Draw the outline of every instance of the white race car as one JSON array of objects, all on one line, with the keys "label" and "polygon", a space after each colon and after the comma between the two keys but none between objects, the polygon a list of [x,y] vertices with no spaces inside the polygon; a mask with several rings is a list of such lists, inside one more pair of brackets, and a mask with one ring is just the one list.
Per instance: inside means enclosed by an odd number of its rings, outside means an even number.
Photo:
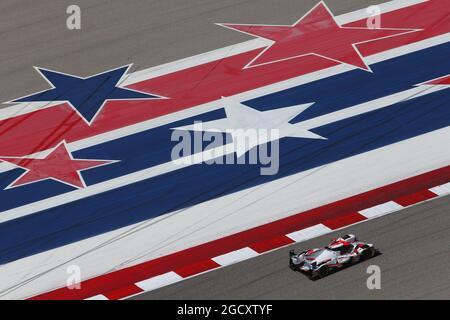
[{"label": "white race car", "polygon": [[311,279],[316,279],[321,278],[327,275],[332,271],[349,265],[355,262],[365,260],[373,257],[379,253],[379,250],[374,247],[373,244],[365,243],[357,240],[355,235],[349,234],[337,239],[333,239],[329,245],[323,248],[311,249],[297,254],[291,249],[289,263],[291,270],[298,271],[308,274]]}]

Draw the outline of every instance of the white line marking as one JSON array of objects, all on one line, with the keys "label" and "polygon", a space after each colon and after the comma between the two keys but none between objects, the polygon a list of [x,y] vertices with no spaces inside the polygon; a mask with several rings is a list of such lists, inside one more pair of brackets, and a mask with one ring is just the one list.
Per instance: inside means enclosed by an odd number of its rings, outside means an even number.
[{"label": "white line marking", "polygon": [[174,272],[169,272],[164,274],[144,280],[134,284],[145,291],[149,291],[165,286],[175,283],[183,279],[181,276]]},{"label": "white line marking", "polygon": [[[343,64],[348,64],[354,68],[358,68],[372,73],[373,72],[367,63],[357,47],[357,45],[373,41],[399,36],[401,34],[396,34],[398,35],[386,36],[375,39],[352,43],[352,47],[360,58],[365,63],[365,68],[358,67],[349,63],[331,58],[325,55],[318,54],[317,52],[311,52],[295,56],[288,57],[283,59],[275,60],[258,64],[257,61],[260,58],[274,46],[277,42],[277,41],[266,39],[272,42],[254,58],[244,66],[244,69],[266,65],[302,57],[310,55],[314,55]],[[257,37],[261,39],[265,39],[264,37],[250,32],[244,31],[229,26],[227,25],[248,26],[280,27],[293,27],[299,24],[303,20],[309,16],[320,6],[322,6],[326,9],[339,29],[344,30],[354,29],[365,30],[370,29],[366,27],[346,27],[336,22],[336,18],[324,1],[320,1],[299,19],[291,25],[278,25],[256,24],[247,24],[225,23],[215,23],[218,25],[250,36]],[[374,28],[377,30],[401,30],[405,32],[403,34],[419,31],[423,29],[406,29],[384,28]]]},{"label": "white line marking", "polygon": [[450,88],[447,86],[441,86],[437,87],[417,87],[377,99],[373,100],[354,106],[350,107],[300,122],[295,124],[307,130],[313,129],[322,126],[363,114],[388,107],[399,102],[410,100],[418,97],[436,92],[441,90]]},{"label": "white line marking", "polygon": [[369,219],[377,217],[403,209],[404,207],[393,201],[389,201],[389,202],[384,203],[370,208],[359,211],[359,213]]},{"label": "white line marking", "polygon": [[[389,13],[387,12],[395,11],[402,8],[419,4],[429,0],[394,0],[392,1],[388,1],[377,5],[380,9],[382,14]],[[372,14],[367,11],[367,7],[359,10],[343,14],[335,17],[336,21],[340,24],[345,24],[351,22],[369,18]]]},{"label": "white line marking", "polygon": [[322,224],[319,224],[294,232],[285,235],[296,242],[301,242],[312,238],[317,237],[330,232],[334,230],[329,228]]},{"label": "white line marking", "polygon": [[225,266],[241,261],[258,256],[259,254],[255,251],[248,247],[247,247],[225,254],[211,259],[222,266]]},{"label": "white line marking", "polygon": [[430,189],[428,189],[439,196],[444,196],[450,194],[450,182]]}]

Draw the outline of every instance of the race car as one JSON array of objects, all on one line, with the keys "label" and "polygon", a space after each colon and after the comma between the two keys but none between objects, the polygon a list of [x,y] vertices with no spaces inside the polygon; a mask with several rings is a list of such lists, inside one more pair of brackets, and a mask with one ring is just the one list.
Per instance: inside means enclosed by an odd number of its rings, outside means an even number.
[{"label": "race car", "polygon": [[327,276],[331,271],[342,268],[359,261],[369,259],[380,253],[378,249],[375,248],[373,244],[365,243],[357,240],[355,235],[351,234],[347,234],[340,238],[334,239],[324,248],[320,248],[312,249],[296,254],[294,250],[290,250],[289,264],[291,269],[295,271],[299,271],[308,275],[311,279],[315,280]]}]

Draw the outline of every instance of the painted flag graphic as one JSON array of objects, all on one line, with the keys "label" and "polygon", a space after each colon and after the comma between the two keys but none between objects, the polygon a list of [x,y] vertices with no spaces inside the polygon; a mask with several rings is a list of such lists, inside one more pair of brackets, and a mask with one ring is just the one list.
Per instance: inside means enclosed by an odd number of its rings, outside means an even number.
[{"label": "painted flag graphic", "polygon": [[[84,299],[140,281],[136,271],[132,276],[113,276],[79,290],[65,291],[65,268],[73,262],[82,267],[84,280],[91,280],[113,271],[148,263],[143,273],[146,279],[163,275],[163,283],[175,282],[184,277],[167,273],[181,267],[170,255],[218,241],[220,248],[197,251],[201,261],[243,247],[243,240],[220,240],[284,219],[309,210],[440,169],[439,177],[429,183],[446,183],[449,177],[450,141],[450,0],[430,0],[426,1],[393,1],[381,14],[381,28],[367,27],[367,15],[359,13],[336,17],[323,0],[296,21],[280,25],[221,23],[211,28],[225,27],[224,32],[239,32],[248,35],[249,41],[164,66],[131,73],[127,65],[85,77],[36,66],[36,70],[48,88],[10,101],[0,112],[0,266],[5,279],[0,286],[0,298],[28,298],[49,292],[51,298],[63,297]],[[240,149],[234,147],[240,129],[264,131]],[[180,152],[181,161],[174,161],[173,155],[184,138],[189,139],[190,153]],[[265,162],[247,160],[267,147]],[[266,236],[252,230],[245,239],[258,242]],[[212,269],[224,261],[219,259],[202,266],[201,270]],[[293,223],[278,233],[286,234],[300,228]],[[156,287],[148,283],[127,293],[134,293]],[[272,167],[270,174],[261,174],[261,169]]]}]

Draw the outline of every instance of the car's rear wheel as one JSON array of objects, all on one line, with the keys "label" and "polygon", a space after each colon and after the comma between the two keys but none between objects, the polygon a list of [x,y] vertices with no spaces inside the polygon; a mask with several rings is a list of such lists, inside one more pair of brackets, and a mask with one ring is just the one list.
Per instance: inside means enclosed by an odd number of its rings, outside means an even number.
[{"label": "car's rear wheel", "polygon": [[328,275],[330,271],[328,267],[326,266],[322,266],[324,267],[321,267],[318,271],[319,278],[322,278]]},{"label": "car's rear wheel", "polygon": [[349,257],[351,258],[345,263],[345,266],[350,266],[353,262],[353,257]]},{"label": "car's rear wheel", "polygon": [[375,256],[375,249],[373,248],[369,248],[367,249],[363,252],[361,256],[361,260],[366,260],[371,258]]},{"label": "car's rear wheel", "polygon": [[299,268],[300,266],[293,263],[291,258],[290,257],[289,265],[290,269],[294,271],[299,271]]}]

